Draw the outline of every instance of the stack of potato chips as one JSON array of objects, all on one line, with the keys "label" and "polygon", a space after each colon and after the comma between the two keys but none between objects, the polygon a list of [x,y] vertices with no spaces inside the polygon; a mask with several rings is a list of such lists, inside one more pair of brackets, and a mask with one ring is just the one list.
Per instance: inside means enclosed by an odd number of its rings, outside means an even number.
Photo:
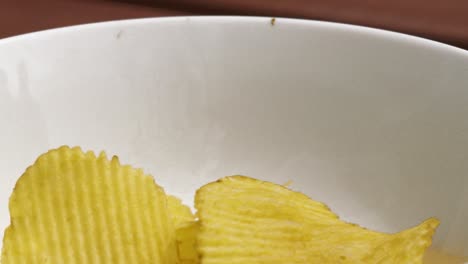
[{"label": "stack of potato chips", "polygon": [[1,264],[80,264],[84,263],[161,264],[231,264],[342,263],[402,263],[413,264],[422,263],[425,251],[430,246],[434,232],[439,223],[437,219],[430,219],[415,227],[395,234],[388,234],[371,231],[343,221],[326,206],[286,187],[242,176],[226,177],[202,187],[197,191],[195,198],[196,217],[178,198],[166,194],[150,175],[146,175],[142,170],[121,164],[117,158],[108,159],[104,153],[97,156],[92,152],[84,152],[79,148],[62,147],[45,153],[20,177],[10,198],[11,223],[5,233],[1,258]]}]

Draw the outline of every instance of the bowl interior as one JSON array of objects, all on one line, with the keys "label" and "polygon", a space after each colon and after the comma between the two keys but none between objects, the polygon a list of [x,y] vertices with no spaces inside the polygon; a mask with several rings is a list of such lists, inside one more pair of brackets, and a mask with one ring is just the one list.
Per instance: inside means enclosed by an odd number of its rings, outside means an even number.
[{"label": "bowl interior", "polygon": [[440,44],[404,35],[358,27],[318,22],[279,19],[272,25],[270,18],[189,17],[124,21],[75,27],[38,33],[0,41],[0,229],[9,224],[7,200],[17,179],[39,154],[50,148],[66,144],[119,155],[122,162],[146,169],[170,193],[180,196],[188,203],[192,203],[194,191],[203,184],[225,175],[243,174],[280,183],[293,180],[292,187],[328,204],[345,219],[365,226],[390,232],[409,227],[429,217],[436,216],[442,221],[435,240],[435,246],[454,254],[468,255],[468,163],[468,56],[466,52]]}]

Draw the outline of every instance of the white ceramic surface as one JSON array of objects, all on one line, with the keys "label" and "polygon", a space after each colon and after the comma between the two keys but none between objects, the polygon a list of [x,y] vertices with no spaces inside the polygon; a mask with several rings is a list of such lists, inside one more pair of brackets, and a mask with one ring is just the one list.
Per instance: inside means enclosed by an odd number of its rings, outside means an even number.
[{"label": "white ceramic surface", "polygon": [[391,231],[409,227],[428,217],[437,216],[442,220],[435,245],[453,253],[468,255],[468,157],[468,52],[441,44],[409,36],[367,28],[320,22],[280,19],[272,26],[270,18],[208,17],[184,17],[122,21],[73,27],[25,35],[0,41],[0,229],[4,229],[9,223],[7,201],[16,180],[40,153],[63,144],[82,146],[86,150],[106,150],[110,154],[118,154],[122,161],[146,169],[170,193],[179,195],[191,204],[195,188],[224,175],[243,174],[282,183],[292,180],[294,188],[328,204],[346,219],[369,227]]}]

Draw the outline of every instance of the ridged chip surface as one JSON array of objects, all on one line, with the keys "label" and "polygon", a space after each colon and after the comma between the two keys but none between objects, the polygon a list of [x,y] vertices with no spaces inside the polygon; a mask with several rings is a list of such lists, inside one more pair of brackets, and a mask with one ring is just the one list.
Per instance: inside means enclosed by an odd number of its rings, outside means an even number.
[{"label": "ridged chip surface", "polygon": [[315,201],[303,194],[292,191],[282,186],[242,176],[230,176],[207,185],[198,190],[195,199],[195,204],[200,222],[200,229],[197,242],[202,264],[235,264],[239,263],[260,264],[291,264],[295,263],[306,264],[323,263],[337,264],[341,263],[396,264],[422,264],[424,252],[430,246],[433,234],[440,221],[434,219],[429,219],[418,226],[395,234],[388,234],[371,231],[342,221],[325,205]]},{"label": "ridged chip surface", "polygon": [[152,177],[144,174],[141,170],[121,165],[115,156],[111,161],[102,153],[98,158],[91,152],[84,153],[78,148],[61,147],[40,156],[34,164],[28,168],[18,181],[11,197],[9,205],[11,218],[11,224],[5,232],[1,263],[6,264],[81,264],[85,263],[100,264],[106,263],[171,264],[177,263],[177,250],[175,240],[175,230],[168,211],[166,196],[162,188],[155,183]]},{"label": "ridged chip surface", "polygon": [[168,206],[171,217],[176,230],[176,239],[178,254],[178,258],[181,264],[195,264],[199,263],[199,258],[198,253],[196,249],[196,237],[198,233],[198,224],[195,219],[195,217],[191,211],[189,207],[183,204],[180,199],[174,196],[168,196]]}]

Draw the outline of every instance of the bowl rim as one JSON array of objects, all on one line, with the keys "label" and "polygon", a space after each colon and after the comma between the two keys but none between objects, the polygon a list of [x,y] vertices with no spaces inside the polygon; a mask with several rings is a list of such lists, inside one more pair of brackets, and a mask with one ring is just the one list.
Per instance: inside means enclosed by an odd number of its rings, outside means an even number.
[{"label": "bowl rim", "polygon": [[309,26],[323,29],[351,31],[371,36],[397,41],[410,43],[411,45],[432,48],[439,51],[451,53],[468,59],[468,50],[433,40],[428,39],[421,37],[389,30],[344,23],[292,18],[280,17],[252,16],[215,16],[180,16],[154,17],[113,20],[101,22],[87,23],[69,26],[54,28],[27,33],[0,39],[0,49],[4,45],[20,41],[59,34],[68,33],[75,31],[97,28],[112,28],[116,26],[129,25],[141,25],[151,23],[182,23],[205,22],[225,22],[260,23],[264,24],[266,21],[269,25],[274,18],[276,26],[279,23],[293,25]]}]

